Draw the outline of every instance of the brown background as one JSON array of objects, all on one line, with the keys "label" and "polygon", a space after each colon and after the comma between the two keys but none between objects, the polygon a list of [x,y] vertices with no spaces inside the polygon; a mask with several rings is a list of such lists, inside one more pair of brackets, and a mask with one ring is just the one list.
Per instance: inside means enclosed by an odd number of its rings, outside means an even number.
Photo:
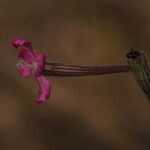
[{"label": "brown background", "polygon": [[17,50],[11,46],[10,40],[15,37],[20,37],[28,40],[32,42],[37,50],[45,53],[49,62],[61,62],[69,64],[106,65],[110,65],[126,64],[126,54],[130,48],[142,48],[148,58],[150,53],[148,48],[150,47],[149,37],[150,37],[150,0],[93,0],[70,0],[66,1],[56,0],[0,0],[0,7],[0,82],[0,150],[91,150],[150,150],[150,104],[146,97],[137,84],[135,79],[132,73],[125,73],[101,76],[93,77],[69,78],[61,78],[49,77],[52,83],[52,93],[47,104],[39,105],[35,103],[38,87],[36,82],[33,77],[25,78],[19,77],[17,70],[15,66],[16,62]]}]

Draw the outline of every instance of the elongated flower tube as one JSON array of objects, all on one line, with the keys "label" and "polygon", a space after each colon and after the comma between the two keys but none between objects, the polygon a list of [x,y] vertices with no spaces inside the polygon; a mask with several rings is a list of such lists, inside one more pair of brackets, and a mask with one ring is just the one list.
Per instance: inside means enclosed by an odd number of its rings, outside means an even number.
[{"label": "elongated flower tube", "polygon": [[110,66],[90,66],[74,65],[69,65],[61,63],[47,63],[46,62],[45,67],[43,74],[46,76],[50,76],[65,77],[73,77],[88,76],[103,75],[107,74],[120,73],[127,72],[131,71],[131,69],[130,65],[126,65]]},{"label": "elongated flower tube", "polygon": [[45,65],[45,59],[46,59],[45,55],[40,53],[36,52],[34,48],[33,48],[31,43],[24,40],[19,39],[15,39],[12,41],[12,45],[16,48],[20,48],[19,49],[18,59],[20,60],[17,66],[19,68],[19,72],[22,77],[24,77],[28,76],[32,74],[34,75],[38,83],[39,87],[39,93],[37,99],[36,97],[36,102],[38,103],[42,103],[46,101],[49,97],[51,90],[51,86],[50,81],[47,80],[43,74],[43,72]]}]

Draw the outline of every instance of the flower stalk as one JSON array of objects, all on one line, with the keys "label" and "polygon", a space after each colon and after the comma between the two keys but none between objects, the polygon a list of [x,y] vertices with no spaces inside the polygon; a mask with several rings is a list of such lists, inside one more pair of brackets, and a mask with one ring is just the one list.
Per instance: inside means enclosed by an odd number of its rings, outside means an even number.
[{"label": "flower stalk", "polygon": [[132,69],[132,71],[136,79],[138,84],[143,91],[146,95],[149,101],[150,101],[150,70],[148,66],[146,58],[144,53],[140,53],[139,51],[131,49],[131,51],[127,54],[128,62]]}]

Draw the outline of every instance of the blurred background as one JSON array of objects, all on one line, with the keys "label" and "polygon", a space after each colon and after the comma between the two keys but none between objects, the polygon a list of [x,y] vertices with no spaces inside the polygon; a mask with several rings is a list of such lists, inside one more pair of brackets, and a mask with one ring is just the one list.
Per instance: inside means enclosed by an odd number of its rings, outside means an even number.
[{"label": "blurred background", "polygon": [[52,83],[52,93],[47,103],[43,104],[36,104],[35,99],[38,92],[38,87],[37,83],[33,77],[25,78],[20,77],[16,68],[17,59],[16,59],[18,51],[10,45],[10,40],[17,37],[31,41],[37,50],[46,54],[48,62],[60,62],[68,64],[91,65],[112,65],[127,64],[126,57],[126,53],[132,48],[140,48],[142,52],[145,52],[149,61],[150,33],[150,1],[146,0],[113,0],[109,1],[105,0],[35,0],[0,0],[0,75],[0,150],[8,150],[12,149],[17,150],[87,150],[150,150],[150,104],[138,85],[132,73],[124,73],[109,75],[90,77],[60,78],[54,77],[49,77]]}]

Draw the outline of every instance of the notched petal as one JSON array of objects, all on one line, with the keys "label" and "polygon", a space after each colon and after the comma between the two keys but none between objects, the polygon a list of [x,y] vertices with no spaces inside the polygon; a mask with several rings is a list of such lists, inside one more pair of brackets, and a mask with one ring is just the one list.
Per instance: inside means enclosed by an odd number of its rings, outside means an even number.
[{"label": "notched petal", "polygon": [[25,41],[27,40],[17,39],[13,39],[11,43],[12,43],[12,45],[16,48],[20,48],[18,47],[24,46],[30,49],[32,49],[32,45],[31,42]]},{"label": "notched petal", "polygon": [[13,41],[11,42],[14,47],[16,48],[20,48],[24,46],[25,47],[34,55],[36,55],[36,52],[33,48],[31,42],[25,41],[27,40],[17,39],[13,39],[15,40],[11,40]]},{"label": "notched petal", "polygon": [[18,58],[23,60],[27,63],[32,64],[35,60],[35,58],[32,53],[25,48],[21,48],[18,55]]},{"label": "notched petal", "polygon": [[36,63],[35,72],[36,76],[41,76],[43,73],[43,71],[45,67],[45,62],[46,56],[43,54],[37,54],[36,57]]},{"label": "notched petal", "polygon": [[37,79],[39,86],[39,94],[36,100],[37,103],[41,103],[46,102],[50,95],[51,91],[51,85],[49,80],[48,80],[43,76],[39,76],[35,78]]}]

